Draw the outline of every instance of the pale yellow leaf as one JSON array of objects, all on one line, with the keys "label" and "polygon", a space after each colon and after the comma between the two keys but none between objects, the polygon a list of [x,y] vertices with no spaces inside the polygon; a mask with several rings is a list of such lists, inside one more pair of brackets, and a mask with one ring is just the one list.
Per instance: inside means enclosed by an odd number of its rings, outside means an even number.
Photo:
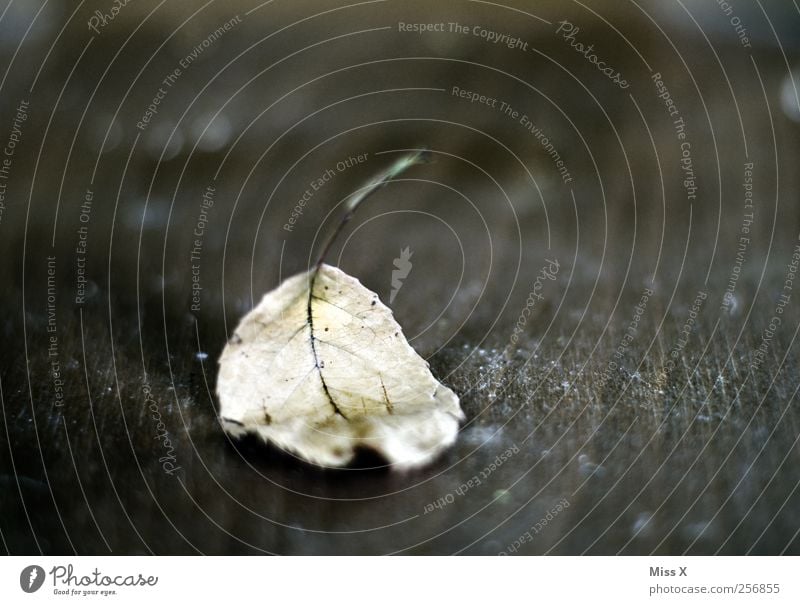
[{"label": "pale yellow leaf", "polygon": [[455,441],[462,414],[457,396],[433,377],[426,362],[407,342],[390,309],[356,279],[337,268],[324,264],[318,269],[289,278],[263,298],[259,305],[244,317],[221,355],[217,389],[220,402],[220,415],[225,431],[234,436],[252,433],[307,460],[325,466],[342,466],[352,461],[357,447],[373,449],[397,469],[423,465]]}]

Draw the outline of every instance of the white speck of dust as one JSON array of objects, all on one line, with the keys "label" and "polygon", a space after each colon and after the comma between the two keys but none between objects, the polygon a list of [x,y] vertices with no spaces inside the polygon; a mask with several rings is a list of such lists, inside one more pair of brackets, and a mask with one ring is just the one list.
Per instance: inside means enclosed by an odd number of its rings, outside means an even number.
[{"label": "white speck of dust", "polygon": [[650,522],[652,518],[652,513],[646,511],[638,514],[632,525],[632,534],[639,536],[647,535],[652,529]]},{"label": "white speck of dust", "polygon": [[789,118],[796,122],[800,122],[800,104],[798,100],[800,93],[795,87],[800,85],[800,72],[795,73],[786,75],[782,84],[780,98],[783,111]]},{"label": "white speck of dust", "polygon": [[728,305],[727,311],[731,315],[735,314],[739,306],[739,298],[735,293],[727,297]]},{"label": "white speck of dust", "polygon": [[702,537],[706,538],[710,538],[712,534],[712,524],[710,521],[703,520],[696,522],[687,524],[683,529],[684,536],[689,539],[697,539]]},{"label": "white speck of dust", "polygon": [[497,489],[493,494],[493,498],[500,502],[504,502],[510,500],[510,494],[509,490],[505,489]]},{"label": "white speck of dust", "polygon": [[190,130],[192,136],[197,142],[198,148],[203,151],[212,152],[222,149],[230,140],[233,130],[230,120],[226,116],[221,114],[214,119],[213,114],[204,114],[195,120],[192,124]]},{"label": "white speck of dust", "polygon": [[580,473],[586,477],[595,476],[599,479],[605,475],[606,469],[601,465],[596,464],[591,461],[587,455],[581,454],[578,459]]},{"label": "white speck of dust", "polygon": [[480,445],[498,440],[502,435],[502,428],[494,425],[476,427],[469,431],[465,431],[465,440],[470,443]]}]

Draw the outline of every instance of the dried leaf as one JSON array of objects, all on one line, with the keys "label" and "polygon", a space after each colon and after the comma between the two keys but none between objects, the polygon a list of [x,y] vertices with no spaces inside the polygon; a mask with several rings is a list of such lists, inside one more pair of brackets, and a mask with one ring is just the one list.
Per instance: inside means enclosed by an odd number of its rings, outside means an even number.
[{"label": "dried leaf", "polygon": [[353,459],[356,447],[372,448],[398,469],[425,464],[455,441],[462,414],[457,396],[433,377],[427,364],[407,342],[390,309],[356,279],[337,268],[321,263],[318,268],[285,280],[278,288],[266,294],[260,304],[244,317],[221,356],[217,389],[220,401],[220,416],[226,431],[236,437],[250,432],[313,463],[329,466],[344,466]]}]

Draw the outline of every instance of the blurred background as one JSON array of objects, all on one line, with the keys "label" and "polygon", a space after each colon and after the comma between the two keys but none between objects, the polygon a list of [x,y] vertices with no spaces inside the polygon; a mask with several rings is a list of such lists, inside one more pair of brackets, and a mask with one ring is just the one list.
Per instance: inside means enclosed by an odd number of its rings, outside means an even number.
[{"label": "blurred background", "polygon": [[[800,10],[795,2],[625,1],[366,1],[353,3],[279,0],[214,2],[9,0],[0,7],[0,259],[2,315],[0,469],[0,546],[10,554],[389,554],[733,554],[800,553],[797,336],[800,293],[794,292],[800,227],[798,160],[800,156]],[[388,301],[413,346],[461,399],[468,417],[455,448],[426,469],[400,475],[366,453],[355,469],[316,468],[253,440],[231,443],[219,428],[214,393],[217,359],[236,321],[284,278],[308,268],[351,193],[409,149],[430,148],[433,162],[411,169],[370,199],[342,236],[329,259]],[[391,291],[394,263],[408,247],[413,265],[399,290]],[[531,297],[542,268],[555,265],[558,274]]]}]

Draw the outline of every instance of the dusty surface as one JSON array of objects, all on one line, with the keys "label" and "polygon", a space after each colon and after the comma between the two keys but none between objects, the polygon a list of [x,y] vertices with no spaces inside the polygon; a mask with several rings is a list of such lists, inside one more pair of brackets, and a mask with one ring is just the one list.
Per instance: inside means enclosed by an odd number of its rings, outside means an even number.
[{"label": "dusty surface", "polygon": [[[2,81],[1,146],[19,129],[0,218],[2,314],[0,469],[0,547],[12,553],[557,553],[798,553],[800,523],[797,335],[800,299],[791,264],[800,228],[797,103],[785,80],[797,60],[800,17],[789,3],[762,2],[766,11],[741,12],[752,46],[745,47],[721,10],[653,8],[659,3],[535,3],[513,5],[540,18],[479,3],[447,3],[431,12],[418,3],[278,7],[234,2],[196,14],[174,7],[146,17],[156,4],[142,1],[94,33],[86,27],[96,6],[82,7],[47,53],[73,9],[59,3],[43,11]],[[306,269],[345,197],[405,149],[428,145],[437,161],[414,169],[364,206],[330,259],[389,302],[395,258],[410,246],[413,266],[391,304],[398,321],[438,378],[460,395],[467,419],[455,446],[425,470],[390,473],[368,455],[357,469],[323,471],[254,441],[230,442],[220,428],[213,396],[218,356],[237,320],[284,277]],[[624,90],[555,31],[564,19],[581,28],[573,40],[589,45],[630,84]],[[9,60],[35,12],[13,9],[0,22],[0,52]],[[469,34],[398,32],[400,23],[467,23]],[[192,59],[169,86],[162,83],[213,31],[238,15],[242,18]],[[518,37],[527,48],[509,48],[472,34],[473,27]],[[561,166],[522,119],[523,115],[554,144]],[[150,123],[138,128],[160,87],[166,90]],[[669,113],[662,81],[679,114]],[[540,276],[557,261],[556,280]],[[688,140],[691,166],[680,163]]]}]

